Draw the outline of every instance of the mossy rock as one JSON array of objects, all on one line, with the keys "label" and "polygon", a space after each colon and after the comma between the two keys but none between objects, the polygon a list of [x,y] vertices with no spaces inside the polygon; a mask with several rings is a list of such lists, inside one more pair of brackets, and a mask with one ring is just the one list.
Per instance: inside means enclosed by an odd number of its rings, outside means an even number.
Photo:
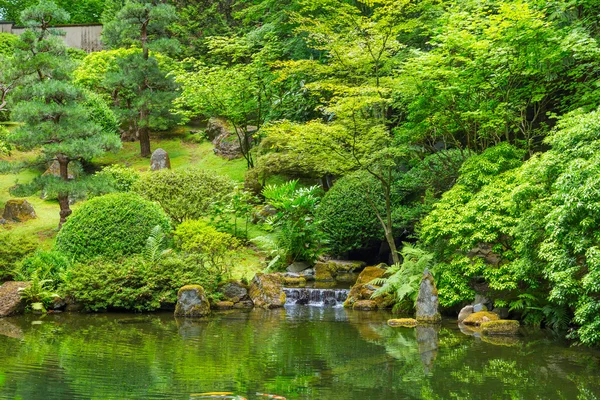
[{"label": "mossy rock", "polygon": [[385,308],[390,307],[393,303],[391,296],[381,296],[371,300],[371,296],[378,287],[369,283],[374,279],[382,277],[385,273],[385,269],[381,267],[386,265],[381,263],[380,266],[373,266],[367,267],[359,274],[357,281],[351,290],[346,301],[345,300],[344,307],[352,308],[354,303],[363,300],[376,301],[378,308]]},{"label": "mossy rock", "polygon": [[334,277],[328,263],[318,263],[314,266],[315,274],[315,280],[321,282],[329,282],[334,281]]},{"label": "mossy rock", "polygon": [[230,301],[219,301],[214,304],[215,309],[220,310],[229,310],[234,308],[234,303]]},{"label": "mossy rock", "polygon": [[371,311],[376,310],[378,309],[378,305],[376,301],[372,300],[360,300],[355,302],[352,306],[353,310],[364,311]]},{"label": "mossy rock", "polygon": [[484,322],[480,324],[482,335],[516,335],[520,327],[519,321],[513,320],[494,320],[492,321]]},{"label": "mossy rock", "polygon": [[302,286],[306,285],[306,279],[303,277],[284,277],[284,284],[287,286]]},{"label": "mossy rock", "polygon": [[283,290],[284,277],[280,274],[271,274],[257,273],[253,279],[249,289],[249,295],[255,306],[258,307],[270,309],[283,307],[285,304],[286,296]]},{"label": "mossy rock", "polygon": [[463,324],[468,325],[480,326],[483,323],[493,321],[497,321],[501,318],[495,313],[487,311],[480,311],[482,312],[477,312],[469,315],[463,322]]},{"label": "mossy rock", "polygon": [[391,319],[387,321],[387,325],[391,327],[415,327],[417,324],[417,320],[413,318],[401,318],[399,319]]},{"label": "mossy rock", "polygon": [[187,285],[179,289],[178,294],[178,299],[174,315],[180,317],[204,317],[210,313],[210,305],[202,286],[198,285]]},{"label": "mossy rock", "polygon": [[21,199],[13,199],[7,201],[5,205],[2,217],[7,221],[22,222],[37,218],[35,211],[31,204],[27,200]]}]

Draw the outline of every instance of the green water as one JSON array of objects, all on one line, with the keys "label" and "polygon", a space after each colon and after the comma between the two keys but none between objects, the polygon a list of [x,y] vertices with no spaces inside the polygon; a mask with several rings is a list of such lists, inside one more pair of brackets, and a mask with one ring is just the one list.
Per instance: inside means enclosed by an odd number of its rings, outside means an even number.
[{"label": "green water", "polygon": [[282,310],[218,313],[206,321],[176,320],[169,314],[135,315],[116,314],[27,316],[0,320],[0,399],[197,399],[199,393],[217,391],[233,392],[248,399],[266,399],[256,393],[265,393],[293,399],[593,399],[600,395],[600,355],[592,350],[568,347],[547,333],[536,331],[525,332],[519,339],[503,339],[490,342],[461,333],[450,321],[439,328],[390,328],[385,325],[388,314],[298,306]]}]

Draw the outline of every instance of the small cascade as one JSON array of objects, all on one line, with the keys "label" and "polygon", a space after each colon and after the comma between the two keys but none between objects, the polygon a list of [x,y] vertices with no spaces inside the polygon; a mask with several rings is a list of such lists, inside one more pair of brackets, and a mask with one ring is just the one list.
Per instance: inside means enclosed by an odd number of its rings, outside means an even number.
[{"label": "small cascade", "polygon": [[286,301],[285,305],[306,305],[320,307],[341,307],[347,298],[350,291],[349,289],[328,289],[306,288],[283,288],[286,295]]}]

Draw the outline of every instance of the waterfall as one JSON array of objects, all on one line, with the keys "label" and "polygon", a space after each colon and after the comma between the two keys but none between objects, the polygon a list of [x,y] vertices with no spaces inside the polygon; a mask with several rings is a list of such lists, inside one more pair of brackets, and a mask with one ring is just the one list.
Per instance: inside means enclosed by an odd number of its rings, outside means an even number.
[{"label": "waterfall", "polygon": [[347,298],[350,291],[349,289],[327,289],[305,288],[283,288],[286,295],[286,301],[285,305],[305,305],[321,307],[341,307]]}]

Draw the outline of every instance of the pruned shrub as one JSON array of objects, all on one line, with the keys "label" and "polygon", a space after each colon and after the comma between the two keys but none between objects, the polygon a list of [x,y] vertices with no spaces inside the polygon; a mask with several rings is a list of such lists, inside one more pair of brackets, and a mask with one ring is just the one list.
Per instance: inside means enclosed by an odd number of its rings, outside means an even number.
[{"label": "pruned shrub", "polygon": [[14,270],[18,262],[29,254],[35,251],[38,246],[38,241],[27,235],[20,235],[10,232],[0,232],[0,281],[12,277],[14,273]]},{"label": "pruned shrub", "polygon": [[230,179],[212,172],[198,169],[190,169],[170,170],[166,169],[145,174],[134,186],[134,191],[138,193],[147,199],[158,202],[166,212],[175,222],[180,223],[188,219],[198,219],[209,214],[213,204],[233,192],[235,185]]},{"label": "pruned shrub", "polygon": [[57,250],[70,254],[77,259],[91,258],[102,256],[115,259],[127,255],[141,253],[144,249],[148,238],[153,228],[159,225],[166,231],[170,231],[170,221],[162,209],[156,204],[131,193],[114,193],[92,199],[82,205],[67,221],[57,236],[56,246]]}]

